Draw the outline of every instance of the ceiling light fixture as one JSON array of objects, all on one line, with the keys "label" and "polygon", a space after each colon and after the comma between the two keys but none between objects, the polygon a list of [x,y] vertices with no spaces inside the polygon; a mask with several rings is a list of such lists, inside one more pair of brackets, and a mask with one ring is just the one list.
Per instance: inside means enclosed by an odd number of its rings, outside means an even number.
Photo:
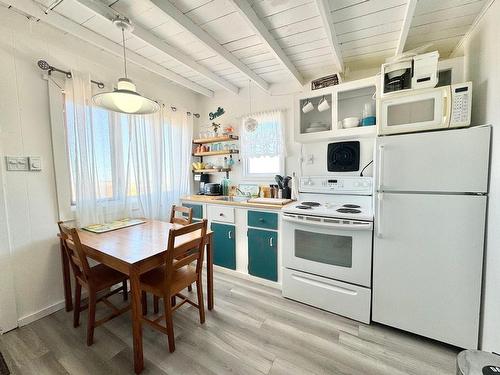
[{"label": "ceiling light fixture", "polygon": [[250,111],[249,112],[249,116],[245,121],[244,125],[247,132],[253,132],[257,129],[258,124],[257,120],[252,117],[251,114],[252,110],[251,105],[251,82],[249,79],[249,107]]},{"label": "ceiling light fixture", "polygon": [[92,99],[94,104],[98,106],[112,111],[130,114],[150,114],[158,111],[160,107],[158,103],[139,94],[133,81],[128,78],[127,73],[127,67],[125,41],[125,30],[132,31],[133,27],[128,19],[123,17],[117,16],[113,21],[114,25],[121,29],[122,35],[123,49],[124,71],[125,78],[118,78],[117,87],[111,92],[105,92],[94,95]]}]

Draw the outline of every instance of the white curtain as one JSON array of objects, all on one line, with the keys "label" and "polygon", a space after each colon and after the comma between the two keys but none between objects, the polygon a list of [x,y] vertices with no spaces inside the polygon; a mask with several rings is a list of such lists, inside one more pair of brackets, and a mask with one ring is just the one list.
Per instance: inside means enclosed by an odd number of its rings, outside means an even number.
[{"label": "white curtain", "polygon": [[168,219],[171,205],[177,203],[182,195],[188,194],[190,190],[190,174],[192,118],[181,111],[174,112],[164,107],[157,113],[150,115],[124,115],[93,107],[91,102],[92,90],[89,75],[72,71],[72,78],[65,82],[65,98],[68,151],[70,158],[71,180],[77,221],[79,226],[106,222],[127,217],[141,217],[164,220]]},{"label": "white curtain", "polygon": [[[285,115],[283,110],[274,110],[272,111],[256,113],[241,117],[241,139],[242,145],[241,150],[243,158],[248,158],[266,156],[272,157],[280,155],[286,156],[286,146],[285,142],[284,121]],[[248,131],[245,127],[245,122],[250,116],[257,120],[258,125],[254,131]]]}]

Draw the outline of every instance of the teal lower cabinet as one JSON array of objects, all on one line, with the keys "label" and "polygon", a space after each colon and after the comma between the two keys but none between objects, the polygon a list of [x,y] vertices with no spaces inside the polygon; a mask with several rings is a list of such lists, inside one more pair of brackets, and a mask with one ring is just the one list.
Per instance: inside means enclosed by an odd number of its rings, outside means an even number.
[{"label": "teal lower cabinet", "polygon": [[202,204],[182,203],[182,206],[187,207],[192,209],[192,212],[193,222],[198,222],[202,220],[203,218],[203,206]]},{"label": "teal lower cabinet", "polygon": [[212,223],[210,228],[213,232],[213,258],[214,264],[234,270],[236,270],[236,253],[235,230],[235,226],[226,224]]},{"label": "teal lower cabinet", "polygon": [[277,253],[277,248],[278,232],[272,231],[249,228],[248,231],[248,271],[251,275],[266,279],[273,281],[278,281]]}]

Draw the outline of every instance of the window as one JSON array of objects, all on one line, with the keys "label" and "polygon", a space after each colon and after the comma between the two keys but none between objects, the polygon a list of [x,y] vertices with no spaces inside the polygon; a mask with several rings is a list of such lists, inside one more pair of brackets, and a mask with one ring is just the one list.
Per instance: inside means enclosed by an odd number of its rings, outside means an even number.
[{"label": "window", "polygon": [[275,175],[284,173],[285,148],[284,133],[284,113],[280,110],[255,114],[250,115],[257,120],[258,125],[255,130],[249,130],[245,128],[245,121],[249,116],[242,118],[241,127],[241,154],[243,162],[243,178],[250,180],[260,180],[267,179]]}]

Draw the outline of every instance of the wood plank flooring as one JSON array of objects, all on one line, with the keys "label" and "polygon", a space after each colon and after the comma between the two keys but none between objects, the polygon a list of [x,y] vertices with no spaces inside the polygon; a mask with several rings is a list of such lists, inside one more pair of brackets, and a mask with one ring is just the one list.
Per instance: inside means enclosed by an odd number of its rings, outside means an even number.
[{"label": "wood plank flooring", "polygon": [[[222,273],[215,272],[215,310],[207,313],[206,323],[200,326],[196,309],[185,305],[174,314],[176,350],[172,355],[168,351],[166,336],[143,326],[144,336],[145,374],[201,374],[206,375],[237,374],[302,375],[338,374],[347,375],[454,374],[457,349],[377,324],[365,325],[282,298],[280,291]],[[13,374],[133,374],[131,329],[130,314],[125,314],[97,328],[93,347],[85,345],[86,314],[82,313],[81,326],[75,330],[72,326],[72,314],[62,310],[33,323],[0,336],[0,349]],[[97,312],[106,313],[106,307],[99,303]],[[119,302],[122,298],[117,295],[114,301]]]}]

